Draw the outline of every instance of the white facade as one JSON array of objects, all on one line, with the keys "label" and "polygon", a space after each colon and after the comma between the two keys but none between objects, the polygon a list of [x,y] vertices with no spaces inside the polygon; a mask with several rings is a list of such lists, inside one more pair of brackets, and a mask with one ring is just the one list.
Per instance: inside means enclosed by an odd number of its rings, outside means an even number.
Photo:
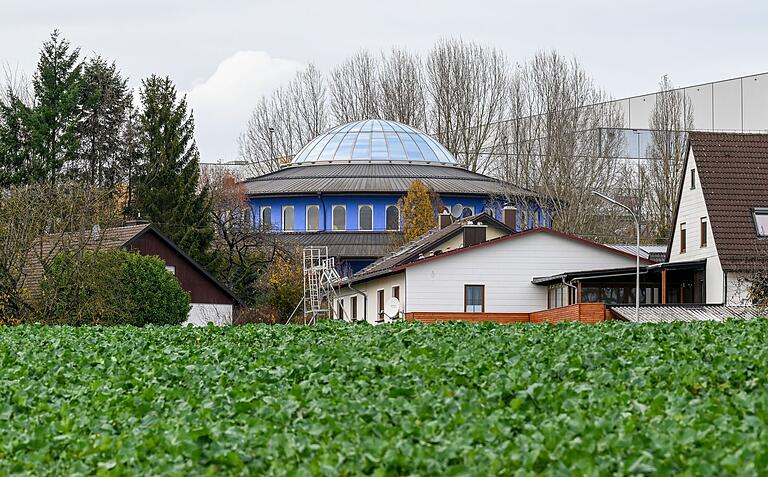
[{"label": "white facade", "polygon": [[[365,320],[370,323],[374,323],[379,319],[378,300],[378,292],[383,291],[385,304],[393,295],[393,287],[399,287],[400,314],[405,312],[405,299],[407,291],[405,284],[406,273],[403,271],[393,274],[352,285],[354,290],[346,286],[342,287],[338,293],[338,299],[342,304],[345,316],[345,318],[349,319],[353,318],[353,311],[352,296],[357,297],[357,320]],[[334,307],[334,312],[338,311],[338,300]]]},{"label": "white facade", "polygon": [[[753,75],[680,88],[675,91],[684,96],[691,108],[693,116],[693,129],[742,132],[768,131],[768,73]],[[656,93],[618,99],[615,102],[623,114],[625,128],[634,129],[644,129],[649,127],[650,116],[656,101]]]},{"label": "white facade", "polygon": [[544,230],[501,240],[491,245],[478,247],[437,259],[412,264],[406,268],[407,295],[406,300],[406,312],[464,312],[464,285],[485,285],[485,312],[531,312],[547,309],[547,287],[533,285],[532,278],[555,275],[569,271],[626,267],[636,265],[634,257]]},{"label": "white facade", "polygon": [[189,325],[194,326],[206,326],[209,322],[218,325],[231,325],[233,317],[233,305],[229,304],[205,304],[193,303],[189,312],[187,320],[182,324],[185,326]]},{"label": "white facade", "polygon": [[[673,263],[706,259],[706,304],[723,304],[725,276],[720,262],[708,212],[705,201],[694,154],[691,149],[688,156],[687,166],[684,174],[677,219],[673,233],[669,261]],[[701,233],[701,225],[702,219],[706,220],[707,226],[707,234],[706,245],[702,246]],[[681,252],[681,224],[685,224],[686,236],[686,252]],[[692,174],[694,179],[692,188]]]}]

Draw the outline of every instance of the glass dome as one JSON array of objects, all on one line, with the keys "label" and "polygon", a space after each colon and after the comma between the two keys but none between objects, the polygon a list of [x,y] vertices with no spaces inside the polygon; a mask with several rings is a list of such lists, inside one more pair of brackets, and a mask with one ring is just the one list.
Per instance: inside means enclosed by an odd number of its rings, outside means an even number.
[{"label": "glass dome", "polygon": [[450,152],[431,137],[409,126],[393,121],[370,119],[341,125],[315,138],[302,148],[294,158],[293,163],[333,162],[412,161],[435,163],[456,164],[456,160]]}]

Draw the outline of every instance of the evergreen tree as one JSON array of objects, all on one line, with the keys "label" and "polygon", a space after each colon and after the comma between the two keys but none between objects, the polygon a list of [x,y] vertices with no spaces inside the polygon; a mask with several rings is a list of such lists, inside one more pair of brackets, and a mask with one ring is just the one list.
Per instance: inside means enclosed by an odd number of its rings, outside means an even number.
[{"label": "evergreen tree", "polygon": [[78,150],[78,136],[77,131],[80,114],[79,104],[81,68],[79,61],[79,47],[71,50],[69,42],[60,37],[59,31],[55,30],[51,35],[50,40],[44,43],[33,82],[35,101],[34,109],[29,119],[30,139],[34,156],[28,170],[28,179],[32,181],[55,180],[65,166],[70,166],[76,158]]},{"label": "evergreen tree", "polygon": [[125,152],[123,146],[123,132],[127,122],[131,101],[126,79],[122,78],[114,63],[110,64],[98,56],[85,63],[83,67],[79,99],[82,111],[82,115],[78,130],[78,135],[80,146],[79,168],[78,175],[89,184],[110,187],[116,186],[122,177],[120,173],[121,154]]},{"label": "evergreen tree", "polygon": [[169,78],[161,78],[154,75],[142,82],[140,93],[141,107],[138,118],[139,142],[143,163],[136,178],[134,202],[142,217],[153,222],[171,239],[194,258],[205,265],[209,262],[208,250],[213,238],[213,230],[211,222],[211,207],[208,190],[205,186],[198,190],[199,170],[199,153],[194,140],[194,122],[192,114],[188,112],[185,97],[177,98],[177,90]]},{"label": "evergreen tree", "polygon": [[28,171],[33,155],[31,148],[31,132],[30,128],[32,109],[9,89],[6,101],[0,101],[0,187],[4,188],[13,185],[22,184],[28,182]]}]

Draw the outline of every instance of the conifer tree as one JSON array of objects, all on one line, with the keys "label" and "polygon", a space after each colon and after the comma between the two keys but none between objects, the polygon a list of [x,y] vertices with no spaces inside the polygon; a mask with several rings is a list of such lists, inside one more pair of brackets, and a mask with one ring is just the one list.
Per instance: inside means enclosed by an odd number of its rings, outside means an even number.
[{"label": "conifer tree", "polygon": [[11,91],[7,91],[6,100],[0,102],[0,187],[4,188],[9,186],[21,184],[28,182],[28,167],[33,157],[31,147],[31,129],[30,131],[32,109]]},{"label": "conifer tree", "polygon": [[171,80],[153,75],[142,82],[140,93],[141,107],[138,117],[138,141],[141,151],[142,163],[136,181],[134,202],[142,217],[153,222],[180,247],[205,266],[209,261],[208,249],[213,237],[209,192],[205,186],[198,190],[199,170],[199,153],[194,140],[194,122],[192,114],[188,112],[185,97],[178,98],[177,91]]},{"label": "conifer tree", "polygon": [[79,62],[80,48],[70,49],[70,44],[55,30],[48,41],[44,43],[33,80],[33,87],[35,99],[34,109],[29,119],[31,147],[34,156],[28,172],[29,181],[56,180],[65,165],[69,166],[75,159],[78,151],[78,137],[77,130],[80,113],[79,103],[81,66]]},{"label": "conifer tree", "polygon": [[436,214],[433,205],[433,194],[427,186],[420,180],[415,180],[411,185],[406,195],[400,202],[400,206],[403,223],[404,240],[409,241],[414,240],[435,227],[437,224]]},{"label": "conifer tree", "polygon": [[78,130],[80,146],[80,155],[78,163],[78,176],[90,184],[107,187],[114,187],[121,180],[120,171],[121,156],[124,152],[123,142],[124,129],[127,125],[131,102],[126,80],[121,76],[114,63],[109,63],[99,56],[88,60],[83,67],[79,101],[82,109],[82,116]]}]

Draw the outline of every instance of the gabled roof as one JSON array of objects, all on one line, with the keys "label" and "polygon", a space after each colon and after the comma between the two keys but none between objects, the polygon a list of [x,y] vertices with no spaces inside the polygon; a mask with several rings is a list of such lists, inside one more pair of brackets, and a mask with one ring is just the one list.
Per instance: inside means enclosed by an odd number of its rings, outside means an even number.
[{"label": "gabled roof", "polygon": [[463,227],[470,222],[488,225],[493,225],[509,234],[515,233],[512,229],[484,212],[458,220],[441,229],[437,228],[406,244],[389,254],[382,257],[353,275],[348,282],[354,283],[394,272],[394,267],[418,259],[420,255],[429,251],[461,233]]},{"label": "gabled roof", "polygon": [[[241,300],[219,281],[206,269],[194,260],[161,232],[153,224],[141,224],[128,226],[108,228],[96,234],[90,233],[83,233],[72,239],[73,234],[66,234],[71,237],[59,235],[43,236],[35,249],[36,256],[52,257],[61,251],[63,242],[74,242],[85,248],[104,250],[105,249],[126,249],[147,233],[152,233],[168,246],[182,256],[196,269],[205,276],[216,286],[238,303],[242,304]],[[24,273],[24,279],[22,285],[34,293],[38,290],[44,273],[43,264],[33,256],[27,262]]]},{"label": "gabled roof", "polygon": [[[696,162],[699,179],[709,216],[710,225],[722,267],[727,271],[746,271],[765,266],[768,255],[768,239],[757,237],[752,214],[754,208],[768,207],[768,134],[754,134],[707,132],[690,132],[688,141],[689,145],[683,170],[687,172],[689,155],[693,153]],[[688,186],[681,181],[673,223],[676,228],[683,187]]]}]

